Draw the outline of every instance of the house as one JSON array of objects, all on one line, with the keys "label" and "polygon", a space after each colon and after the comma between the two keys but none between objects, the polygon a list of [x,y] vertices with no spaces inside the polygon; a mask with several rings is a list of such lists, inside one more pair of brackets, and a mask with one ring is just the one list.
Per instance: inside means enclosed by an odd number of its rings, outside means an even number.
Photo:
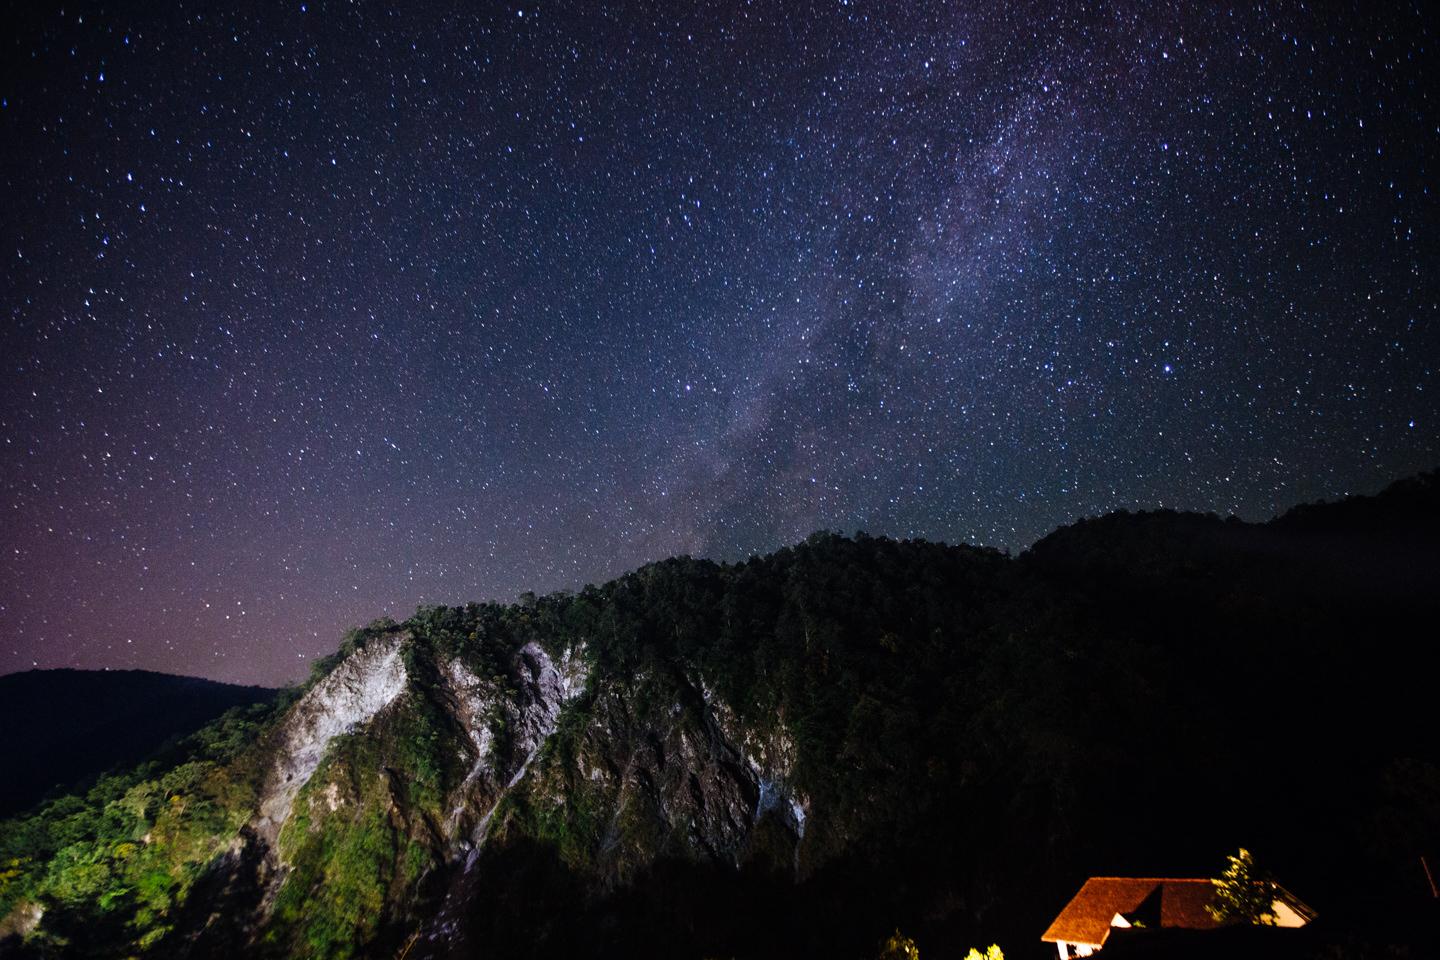
[{"label": "house", "polygon": [[[1093,877],[1088,880],[1054,920],[1041,939],[1056,944],[1060,960],[1090,956],[1103,947],[1114,930],[1124,928],[1210,930],[1224,926],[1208,912],[1216,889],[1210,879]],[[1314,917],[1314,912],[1278,885],[1273,909],[1280,927],[1300,927]]]}]

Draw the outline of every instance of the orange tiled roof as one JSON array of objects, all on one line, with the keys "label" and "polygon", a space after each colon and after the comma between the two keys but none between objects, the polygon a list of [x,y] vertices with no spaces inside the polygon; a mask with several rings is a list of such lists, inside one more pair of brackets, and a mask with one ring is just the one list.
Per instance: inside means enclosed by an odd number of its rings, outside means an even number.
[{"label": "orange tiled roof", "polygon": [[[1214,887],[1209,879],[1095,877],[1088,879],[1042,936],[1042,940],[1050,942],[1063,941],[1101,946],[1109,935],[1113,916],[1131,914],[1145,905],[1147,913],[1153,913],[1158,906],[1158,926],[1163,928],[1211,929],[1223,925],[1208,914],[1206,907],[1212,902]],[[1158,895],[1158,905],[1152,897]]]}]

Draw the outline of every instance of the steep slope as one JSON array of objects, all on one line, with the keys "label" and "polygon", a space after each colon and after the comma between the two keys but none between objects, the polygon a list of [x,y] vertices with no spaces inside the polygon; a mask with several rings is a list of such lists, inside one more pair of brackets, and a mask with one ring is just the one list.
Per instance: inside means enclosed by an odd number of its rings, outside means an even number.
[{"label": "steep slope", "polygon": [[11,816],[34,805],[48,793],[86,786],[105,770],[131,766],[175,737],[191,733],[230,708],[268,700],[276,691],[143,671],[88,671],[62,669],[29,671],[0,677],[0,731],[4,731],[5,776],[0,779],[0,817]]},{"label": "steep slope", "polygon": [[[1424,522],[1332,523],[1332,510],[1426,515],[1436,504],[1433,475],[1395,501],[1319,508],[1308,518],[1256,525],[1183,514],[1115,515],[1061,530],[1018,559],[971,548],[823,534],[769,556],[730,566],[682,558],[651,565],[607,585],[522,603],[429,609],[355,632],[304,688],[266,714],[234,715],[184,744],[184,755],[0,827],[0,903],[14,951],[37,956],[291,957],[866,956],[897,925],[943,956],[998,939],[1012,958],[1038,954],[1037,934],[1087,873],[1207,874],[1238,844],[1252,848],[1323,914],[1340,917],[1417,893],[1416,856],[1440,853],[1440,762],[1427,672],[1440,602],[1440,540]],[[1404,553],[1393,577],[1380,560]]]}]

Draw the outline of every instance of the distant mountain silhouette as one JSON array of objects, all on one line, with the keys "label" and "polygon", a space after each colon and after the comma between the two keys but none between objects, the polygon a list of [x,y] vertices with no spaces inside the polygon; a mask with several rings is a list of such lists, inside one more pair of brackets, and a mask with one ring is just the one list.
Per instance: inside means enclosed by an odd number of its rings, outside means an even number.
[{"label": "distant mountain silhouette", "polygon": [[99,671],[59,669],[30,671],[0,677],[0,738],[6,759],[0,782],[0,818],[19,813],[51,794],[81,789],[107,770],[134,765],[173,738],[191,733],[232,707],[270,699],[276,692],[267,688],[230,685],[202,679],[135,670]]}]

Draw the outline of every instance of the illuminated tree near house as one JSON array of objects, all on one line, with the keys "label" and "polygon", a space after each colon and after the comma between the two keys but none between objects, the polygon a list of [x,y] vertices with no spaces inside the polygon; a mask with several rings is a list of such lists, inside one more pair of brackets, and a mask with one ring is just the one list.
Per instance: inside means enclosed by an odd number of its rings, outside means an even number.
[{"label": "illuminated tree near house", "polygon": [[1227,867],[1220,877],[1211,880],[1215,888],[1214,900],[1207,909],[1215,919],[1225,922],[1236,922],[1257,925],[1275,925],[1277,920],[1274,910],[1276,884],[1264,872],[1257,869],[1248,850],[1240,848],[1237,854],[1227,857]]}]

